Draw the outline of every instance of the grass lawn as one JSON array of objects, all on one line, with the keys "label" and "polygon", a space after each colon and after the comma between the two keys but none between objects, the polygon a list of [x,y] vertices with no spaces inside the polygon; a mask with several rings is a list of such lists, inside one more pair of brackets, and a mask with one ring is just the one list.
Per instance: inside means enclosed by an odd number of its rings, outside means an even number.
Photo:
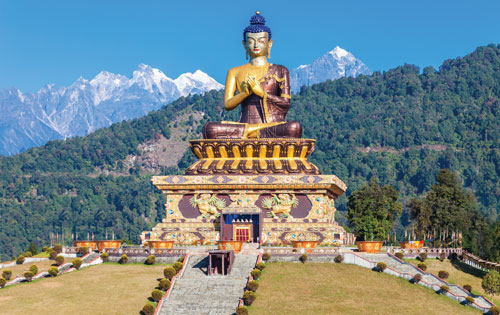
[{"label": "grass lawn", "polygon": [[[26,263],[21,265],[16,265],[0,269],[0,277],[3,270],[10,270],[12,271],[12,275],[11,279],[14,279],[14,277],[19,276],[23,276],[24,272],[29,270],[30,266],[34,264],[38,267],[39,272],[43,271],[47,271],[52,264],[55,264],[55,261],[51,260],[45,260],[47,261],[42,261],[30,263]],[[73,260],[68,258],[64,261],[66,262],[70,262]]]},{"label": "grass lawn", "polygon": [[166,265],[156,265],[148,266],[141,264],[102,264],[53,278],[42,279],[32,283],[26,283],[0,289],[0,308],[2,314],[138,314],[146,302],[152,291],[157,285],[157,279],[163,277],[163,270]]},{"label": "grass lawn", "polygon": [[480,314],[475,309],[463,306],[453,300],[437,294],[433,291],[418,285],[413,285],[406,280],[353,265],[328,263],[269,263],[264,271],[257,294],[257,299],[250,308],[250,314],[396,314]]},{"label": "grass lawn", "polygon": [[[456,284],[462,286],[468,284],[472,286],[472,293],[485,296],[491,300],[491,296],[487,295],[481,287],[482,277],[486,274],[459,261],[451,263],[448,259],[442,262],[440,260],[433,258],[429,258],[424,262],[427,266],[426,272],[431,272],[437,276],[440,270],[445,270],[449,273],[449,277],[446,281],[452,284]],[[417,266],[420,261],[415,259],[404,259],[404,260],[412,263]],[[497,305],[500,305],[500,297],[495,297],[493,302]]]}]

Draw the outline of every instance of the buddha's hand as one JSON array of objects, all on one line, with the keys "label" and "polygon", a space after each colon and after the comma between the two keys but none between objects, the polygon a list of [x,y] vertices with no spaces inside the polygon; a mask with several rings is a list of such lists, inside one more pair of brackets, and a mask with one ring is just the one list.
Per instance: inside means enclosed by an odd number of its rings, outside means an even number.
[{"label": "buddha's hand", "polygon": [[258,95],[258,96],[263,98],[265,93],[260,84],[255,78],[251,77],[250,77],[247,79],[247,83],[250,88],[254,94]]}]

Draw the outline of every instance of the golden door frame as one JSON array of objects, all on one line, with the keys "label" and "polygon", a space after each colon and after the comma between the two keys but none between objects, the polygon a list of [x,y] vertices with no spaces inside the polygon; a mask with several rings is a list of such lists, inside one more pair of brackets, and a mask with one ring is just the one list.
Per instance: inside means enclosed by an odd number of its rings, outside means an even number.
[{"label": "golden door frame", "polygon": [[233,240],[237,241],[237,235],[238,235],[237,231],[240,230],[244,230],[248,231],[248,240],[246,241],[247,243],[249,239],[251,242],[253,239],[252,231],[253,227],[253,224],[233,224]]}]

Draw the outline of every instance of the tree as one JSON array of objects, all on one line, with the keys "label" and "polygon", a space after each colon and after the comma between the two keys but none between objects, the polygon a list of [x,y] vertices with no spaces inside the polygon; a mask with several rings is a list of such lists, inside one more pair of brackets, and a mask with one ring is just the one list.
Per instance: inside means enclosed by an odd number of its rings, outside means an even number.
[{"label": "tree", "polygon": [[402,204],[398,202],[398,193],[391,185],[380,186],[376,178],[372,178],[369,183],[358,190],[352,193],[348,200],[348,216],[349,223],[353,230],[359,240],[367,240],[371,239],[380,240],[384,240],[394,225],[394,221],[402,214]]},{"label": "tree", "polygon": [[500,274],[498,271],[494,270],[490,270],[483,278],[481,285],[484,290],[493,297],[495,294],[499,294],[500,292]]},{"label": "tree", "polygon": [[34,242],[31,242],[29,247],[28,250],[28,251],[32,253],[33,256],[37,255],[39,253],[39,249],[38,248],[35,244]]}]

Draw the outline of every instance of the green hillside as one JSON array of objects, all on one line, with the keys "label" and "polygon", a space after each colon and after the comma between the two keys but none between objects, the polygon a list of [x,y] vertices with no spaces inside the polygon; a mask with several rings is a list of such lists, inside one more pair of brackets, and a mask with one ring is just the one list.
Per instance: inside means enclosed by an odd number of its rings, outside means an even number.
[{"label": "green hillside", "polygon": [[[324,82],[302,90],[293,98],[288,120],[301,120],[305,136],[319,140],[311,159],[323,172],[337,174],[349,187],[347,195],[375,175],[381,183],[393,185],[402,194],[404,202],[429,190],[441,168],[451,169],[476,196],[480,210],[492,222],[497,220],[500,207],[500,46],[490,45],[478,49],[465,57],[445,61],[438,72],[430,67],[420,72],[416,66],[405,65],[383,73]],[[194,158],[187,150],[176,168],[175,156],[169,153],[172,146],[199,135],[203,124],[208,121],[236,120],[239,112],[223,112],[223,92],[212,91],[204,95],[182,98],[165,107],[142,118],[116,124],[83,137],[51,142],[41,148],[34,148],[16,156],[0,158],[0,253],[3,259],[27,247],[29,241],[46,242],[49,233],[64,230],[67,235],[93,233],[102,238],[106,228],[122,238],[136,239],[139,232],[158,222],[163,214],[163,197],[149,182],[150,175],[181,172]],[[345,223],[345,195],[338,203],[338,221]],[[402,223],[408,223],[404,213]]]}]

